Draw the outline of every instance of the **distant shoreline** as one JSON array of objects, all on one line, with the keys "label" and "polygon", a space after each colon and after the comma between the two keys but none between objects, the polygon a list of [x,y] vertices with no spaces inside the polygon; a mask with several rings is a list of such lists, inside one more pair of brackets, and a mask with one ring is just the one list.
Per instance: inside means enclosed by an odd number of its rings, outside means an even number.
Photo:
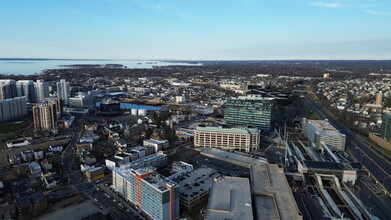
[{"label": "distant shoreline", "polygon": [[281,59],[277,60],[265,59],[250,59],[246,60],[234,59],[225,60],[221,59],[222,60],[214,59],[204,60],[200,59],[190,60],[165,59],[80,59],[76,58],[72,59],[60,58],[0,58],[0,61],[52,61],[50,60],[57,61],[148,61],[171,62],[208,62],[206,63],[213,62],[331,62],[336,61],[334,62],[347,61],[345,62],[354,61],[358,61],[363,62],[367,61],[371,62],[378,61],[391,61],[391,59],[318,59],[320,60],[314,59],[286,59],[288,60]]},{"label": "distant shoreline", "polygon": [[105,68],[116,69],[120,68],[127,69],[151,69],[158,66],[185,65],[202,65],[197,63],[191,62],[170,61],[148,60],[125,60],[103,59],[58,59],[36,58],[0,58],[0,75],[32,75],[41,74],[43,71],[51,69],[86,68]]}]

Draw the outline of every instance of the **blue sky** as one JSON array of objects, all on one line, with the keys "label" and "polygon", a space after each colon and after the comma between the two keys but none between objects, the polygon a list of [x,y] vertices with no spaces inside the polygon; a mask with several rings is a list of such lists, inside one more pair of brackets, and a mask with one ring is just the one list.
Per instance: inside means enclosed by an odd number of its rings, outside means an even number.
[{"label": "blue sky", "polygon": [[67,58],[155,59],[199,59],[203,60],[258,59],[391,59],[391,0],[385,0],[195,0],[0,0],[0,57]]}]

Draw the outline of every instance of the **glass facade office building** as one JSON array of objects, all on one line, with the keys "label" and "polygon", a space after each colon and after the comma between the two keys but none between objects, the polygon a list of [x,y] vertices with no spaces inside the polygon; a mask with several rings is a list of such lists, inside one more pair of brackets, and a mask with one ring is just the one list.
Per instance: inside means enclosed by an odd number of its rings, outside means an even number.
[{"label": "glass facade office building", "polygon": [[271,127],[271,122],[274,106],[274,98],[257,96],[258,95],[250,95],[248,96],[241,96],[237,98],[232,98],[227,100],[226,107],[224,115],[225,119],[228,124],[237,125],[255,126],[263,132],[261,133],[266,133],[270,131]]}]

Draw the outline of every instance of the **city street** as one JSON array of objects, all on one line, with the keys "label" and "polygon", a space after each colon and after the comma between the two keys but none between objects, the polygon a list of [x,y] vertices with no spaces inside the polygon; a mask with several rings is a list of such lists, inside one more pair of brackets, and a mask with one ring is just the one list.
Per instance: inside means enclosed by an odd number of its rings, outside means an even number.
[{"label": "city street", "polygon": [[[94,183],[87,182],[84,176],[80,172],[79,168],[73,171],[72,166],[74,161],[75,153],[76,155],[75,148],[76,144],[79,139],[82,132],[82,128],[83,120],[75,121],[73,128],[75,131],[73,136],[69,144],[64,150],[62,157],[62,162],[64,170],[69,176],[69,183],[74,190],[85,193],[101,210],[108,211],[114,219],[122,220],[127,219],[144,219],[142,216],[138,215],[135,209],[129,209],[129,213],[125,209],[105,196],[103,192],[97,190]],[[135,213],[135,215],[131,213]]]},{"label": "city street", "polygon": [[[131,206],[128,202],[113,191],[108,187],[104,186],[103,184],[99,184],[100,189],[102,189],[96,194],[99,194],[99,197],[107,201],[106,204],[111,204],[115,209],[115,210],[120,212],[123,214],[125,214],[132,219],[147,219],[141,215],[140,211],[138,211],[135,207]],[[110,198],[107,196],[108,194]],[[110,202],[110,203],[107,202],[111,201]],[[116,202],[113,201],[115,200]]]}]

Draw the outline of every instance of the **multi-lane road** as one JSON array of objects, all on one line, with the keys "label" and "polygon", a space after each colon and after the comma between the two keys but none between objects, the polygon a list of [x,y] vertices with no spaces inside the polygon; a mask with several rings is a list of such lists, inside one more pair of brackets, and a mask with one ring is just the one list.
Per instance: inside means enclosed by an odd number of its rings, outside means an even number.
[{"label": "multi-lane road", "polygon": [[307,95],[304,98],[304,103],[314,111],[316,112],[318,116],[322,119],[326,119],[337,129],[342,133],[346,135],[346,148],[376,179],[390,194],[391,190],[391,163],[369,147],[367,141],[352,131],[336,119],[335,116],[318,104],[313,102]]},{"label": "multi-lane road", "polygon": [[62,157],[62,165],[65,173],[67,173],[69,177],[69,184],[74,190],[78,192],[82,192],[97,204],[100,208],[108,211],[114,219],[118,220],[133,219],[146,219],[143,217],[132,208],[130,206],[128,207],[133,213],[124,211],[125,204],[121,207],[110,198],[107,198],[102,191],[98,191],[94,183],[87,182],[83,176],[78,169],[73,170],[72,166],[74,162],[74,158],[76,153],[76,144],[80,137],[82,132],[82,120],[80,120],[75,123],[73,127],[74,133],[72,138],[67,146],[64,150]]},{"label": "multi-lane road", "polygon": [[[94,201],[94,203],[104,211],[105,211],[109,212],[112,218],[116,220],[138,219],[146,219],[143,217],[138,213],[130,206],[117,198],[116,202],[114,202],[114,198],[112,195],[109,197],[102,190],[97,191],[96,187],[85,190],[84,192],[90,199]],[[119,203],[121,203],[121,206],[119,206]]]}]

